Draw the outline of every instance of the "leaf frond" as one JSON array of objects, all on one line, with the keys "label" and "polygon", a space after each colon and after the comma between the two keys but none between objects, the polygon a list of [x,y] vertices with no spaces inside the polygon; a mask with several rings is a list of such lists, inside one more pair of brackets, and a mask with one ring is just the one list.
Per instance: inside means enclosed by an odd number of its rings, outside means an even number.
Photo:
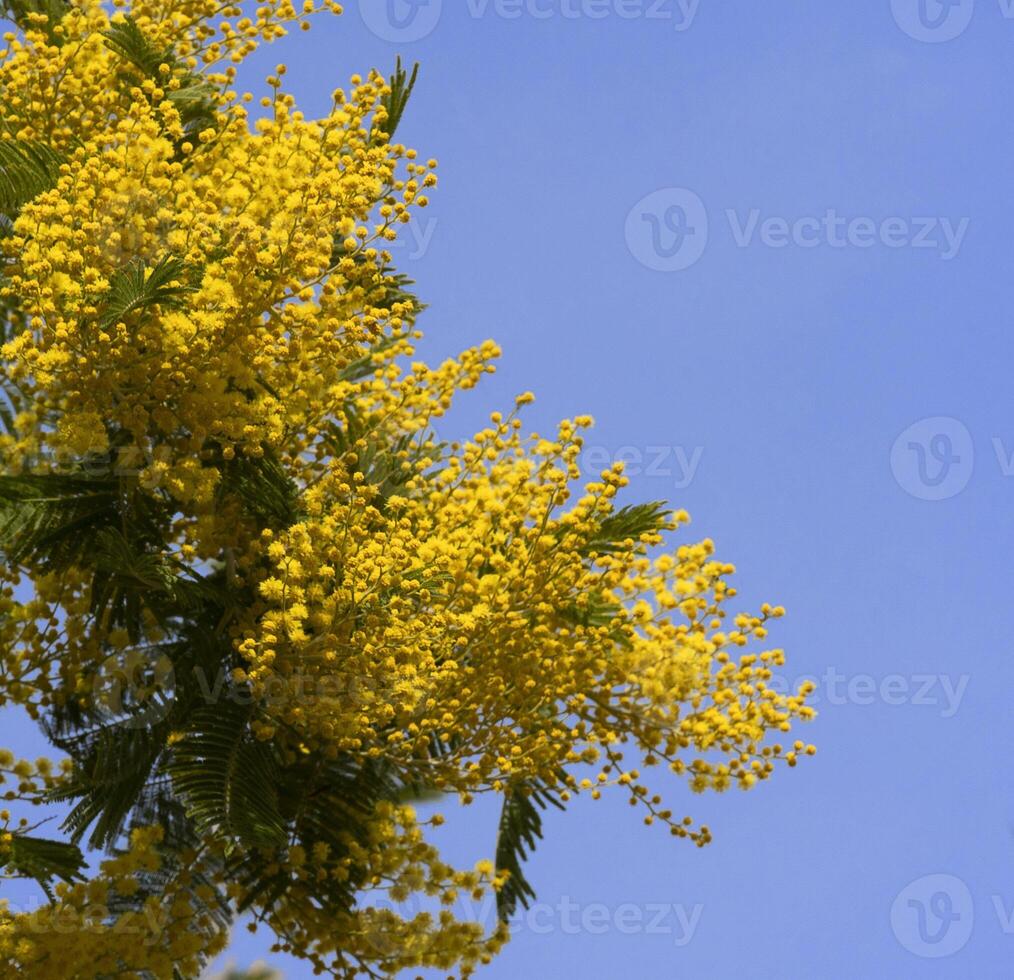
[{"label": "leaf frond", "polygon": [[4,851],[0,851],[7,868],[16,875],[36,880],[52,902],[54,896],[51,887],[54,878],[70,883],[83,880],[84,858],[79,848],[71,843],[15,834]]},{"label": "leaf frond", "polygon": [[62,158],[57,152],[37,141],[2,139],[0,143],[0,212],[10,221],[24,205],[54,185],[58,177]]},{"label": "leaf frond", "polygon": [[184,260],[167,254],[150,267],[144,259],[133,259],[111,277],[100,322],[103,328],[112,327],[132,313],[146,310],[157,305],[165,309],[179,308],[185,296],[196,289],[191,283],[192,273]]},{"label": "leaf frond", "polygon": [[497,894],[497,911],[500,922],[507,922],[519,905],[527,909],[535,894],[534,889],[523,873],[523,863],[535,848],[537,840],[542,839],[542,812],[550,804],[562,810],[563,804],[542,784],[531,785],[523,782],[511,786],[505,795],[499,823],[495,864],[497,872],[508,872],[507,880]]}]

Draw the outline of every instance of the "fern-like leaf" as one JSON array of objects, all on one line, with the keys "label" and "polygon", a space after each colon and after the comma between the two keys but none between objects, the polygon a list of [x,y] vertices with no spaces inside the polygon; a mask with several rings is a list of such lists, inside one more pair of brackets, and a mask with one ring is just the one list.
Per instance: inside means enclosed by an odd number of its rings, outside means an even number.
[{"label": "fern-like leaf", "polygon": [[599,554],[611,554],[623,549],[626,541],[637,542],[641,535],[658,532],[666,526],[671,512],[665,502],[657,501],[624,507],[609,515],[600,522],[594,533],[584,544],[581,550],[584,555]]},{"label": "fern-like leaf", "polygon": [[146,310],[156,305],[166,309],[179,308],[185,296],[196,288],[189,283],[190,271],[184,260],[171,256],[164,256],[151,267],[142,259],[134,259],[112,276],[105,301],[101,324],[105,329],[113,326],[132,313]]},{"label": "fern-like leaf", "polygon": [[70,882],[83,879],[82,873],[85,863],[82,853],[75,844],[15,834],[6,848],[3,859],[9,871],[18,876],[35,879],[52,901],[53,897],[51,886],[54,879]]},{"label": "fern-like leaf", "polygon": [[108,29],[102,33],[107,46],[147,75],[156,76],[162,64],[174,65],[175,59],[171,50],[156,48],[146,37],[132,17],[126,16],[116,22],[112,23]]},{"label": "fern-like leaf", "polygon": [[[163,754],[169,728],[163,724],[144,729],[127,725],[111,725],[100,729],[97,733],[79,737],[84,743],[85,754],[75,759],[75,769],[71,777],[49,796],[55,801],[77,799],[76,803],[63,825],[75,842],[81,840],[90,829],[89,846],[101,848],[110,847],[121,835],[128,819]],[[74,750],[73,739],[63,739],[61,747]]]},{"label": "fern-like leaf", "polygon": [[165,80],[160,67],[166,65],[179,85],[167,94],[179,113],[185,136],[210,128],[217,128],[213,88],[197,74],[181,68],[180,63],[172,49],[156,47],[145,35],[133,18],[127,16],[112,25],[103,33],[107,46],[143,74],[161,85]]},{"label": "fern-like leaf", "polygon": [[392,139],[401,120],[417,79],[419,71],[419,63],[415,64],[410,75],[405,71],[399,55],[394,72],[389,82],[389,93],[382,98],[382,104],[386,111],[386,119],[381,125],[381,129],[386,134],[388,141]]},{"label": "fern-like leaf", "polygon": [[499,920],[506,923],[520,905],[526,909],[536,893],[525,876],[522,865],[542,837],[542,811],[550,804],[563,810],[563,804],[543,786],[520,783],[511,787],[506,793],[501,812],[496,849],[496,872],[508,871],[508,879],[497,894],[497,909]]},{"label": "fern-like leaf", "polygon": [[97,535],[119,522],[116,482],[60,475],[40,476],[0,476],[0,553],[11,564],[34,562],[46,568],[58,568],[73,564],[93,547]]},{"label": "fern-like leaf", "polygon": [[[375,806],[380,802],[400,799],[406,788],[387,767],[377,762],[360,765],[341,758],[324,763],[312,762],[283,769],[279,774],[279,802],[293,840],[311,854],[318,844],[325,844],[333,861],[350,857],[349,838],[366,847]],[[255,906],[268,909],[293,886],[292,869],[273,861],[267,862],[257,853],[239,854],[229,869],[245,891],[238,908],[243,911]],[[349,910],[354,903],[357,890],[366,885],[367,871],[353,862],[342,879],[325,878],[317,881],[299,881],[299,888],[313,887],[313,902],[336,913]]]},{"label": "fern-like leaf", "polygon": [[263,525],[276,529],[289,527],[299,519],[298,489],[276,458],[267,451],[258,459],[240,456],[223,464],[219,496],[235,496],[241,503],[245,512]]},{"label": "fern-like leaf", "polygon": [[173,757],[168,769],[174,788],[199,834],[225,836],[251,847],[278,847],[286,842],[286,828],[279,812],[277,766],[268,746],[252,736],[249,726],[251,711],[248,706],[228,702],[197,711],[187,734],[173,748]]},{"label": "fern-like leaf", "polygon": [[58,153],[41,143],[22,140],[0,139],[0,212],[10,219],[28,202],[54,185],[57,179],[62,159]]}]

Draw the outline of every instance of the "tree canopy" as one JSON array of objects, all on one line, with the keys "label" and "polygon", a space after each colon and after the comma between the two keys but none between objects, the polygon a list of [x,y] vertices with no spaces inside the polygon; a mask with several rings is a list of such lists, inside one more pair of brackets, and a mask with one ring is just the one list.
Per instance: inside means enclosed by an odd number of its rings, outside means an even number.
[{"label": "tree canopy", "polygon": [[[202,0],[8,0],[0,72],[0,304],[2,312],[0,531],[0,705],[26,711],[54,745],[54,761],[0,756],[7,809],[0,813],[0,862],[9,877],[35,878],[51,901],[30,912],[0,905],[0,969],[32,978],[193,977],[227,944],[230,926],[242,914],[276,934],[277,946],[335,977],[377,976],[430,966],[466,975],[501,949],[512,913],[534,895],[523,865],[541,835],[544,808],[616,791],[675,837],[706,845],[711,831],[672,809],[645,773],[668,770],[697,792],[755,785],[814,748],[786,739],[793,721],[810,717],[807,686],[786,695],[770,683],[784,656],[763,642],[780,606],[733,612],[732,568],[708,540],[668,543],[689,517],[660,503],[618,504],[627,479],[618,463],[583,485],[578,460],[590,417],[565,420],[547,437],[525,431],[526,392],[466,440],[448,441],[436,432],[454,397],[492,372],[500,350],[488,340],[435,367],[414,359],[422,305],[387,250],[437,185],[436,165],[395,139],[417,72],[353,76],[322,119],[300,113],[278,67],[259,102],[238,88],[238,67],[259,45],[338,7],[330,0],[265,0],[254,10]],[[503,801],[488,860],[465,870],[448,865],[432,841],[442,816],[419,799],[471,801],[486,793]],[[495,894],[500,924],[492,929],[452,914],[456,896]],[[61,804],[64,833],[43,834],[36,809]]]}]

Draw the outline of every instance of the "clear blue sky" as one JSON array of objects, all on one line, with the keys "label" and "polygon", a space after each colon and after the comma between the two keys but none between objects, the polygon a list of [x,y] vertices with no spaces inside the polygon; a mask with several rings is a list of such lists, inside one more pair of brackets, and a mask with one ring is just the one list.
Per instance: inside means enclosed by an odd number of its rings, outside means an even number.
[{"label": "clear blue sky", "polygon": [[[244,69],[251,87],[279,60],[289,64],[288,85],[308,113],[324,113],[329,92],[354,71],[390,67],[397,52],[424,65],[400,138],[439,159],[441,179],[419,241],[398,253],[428,304],[422,354],[432,361],[490,336],[506,348],[499,374],[464,400],[453,421],[465,435],[523,389],[538,393],[528,419],[536,429],[582,411],[596,416],[590,470],[621,452],[635,464],[628,499],[667,498],[692,512],[694,535],[714,537],[721,555],[736,563],[743,600],[782,602],[789,612],[771,638],[789,652],[788,678],[817,677],[820,715],[804,735],[819,745],[818,757],[750,792],[694,797],[672,783],[671,802],[712,826],[714,844],[700,851],[645,826],[619,796],[548,819],[546,840],[529,866],[542,903],[485,978],[676,978],[1010,977],[1014,940],[1014,811],[1010,753],[1014,676],[1014,517],[1011,301],[1014,23],[1000,0],[853,0],[849,3],[609,0],[426,0],[416,11],[404,0],[350,1],[345,15],[270,47]],[[443,831],[448,854],[467,862],[492,853],[496,812],[477,805]],[[267,938],[242,935],[231,954],[246,964],[264,952]],[[310,977],[308,968],[283,958],[268,958],[290,979]]]}]

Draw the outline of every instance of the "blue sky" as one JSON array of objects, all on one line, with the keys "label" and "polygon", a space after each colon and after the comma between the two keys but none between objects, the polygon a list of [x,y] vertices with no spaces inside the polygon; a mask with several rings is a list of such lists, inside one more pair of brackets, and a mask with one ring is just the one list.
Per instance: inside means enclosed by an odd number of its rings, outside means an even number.
[{"label": "blue sky", "polygon": [[[243,69],[250,88],[279,60],[288,64],[287,85],[308,113],[325,113],[330,91],[355,71],[389,67],[398,53],[423,69],[399,138],[440,160],[441,183],[417,231],[396,254],[429,305],[421,354],[432,362],[490,336],[506,349],[498,374],[463,400],[452,421],[465,435],[524,389],[538,393],[528,423],[546,431],[560,418],[588,411],[597,421],[586,460],[589,474],[620,455],[632,464],[628,500],[666,498],[693,514],[692,535],[714,537],[721,556],[736,563],[743,603],[782,602],[789,611],[771,637],[789,652],[786,680],[817,678],[819,718],[804,733],[820,754],[751,792],[695,797],[673,782],[667,797],[713,829],[714,843],[700,851],[644,825],[619,796],[548,817],[546,840],[529,865],[540,902],[486,978],[581,978],[1008,977],[1014,944],[1014,795],[1008,759],[1014,685],[1011,555],[1014,550],[1014,415],[1011,411],[1011,312],[1014,4],[1003,0],[853,0],[849,3],[611,0],[368,0],[350,0],[345,14],[264,50]],[[443,834],[448,855],[466,862],[492,853],[496,811],[485,804],[453,816]],[[242,935],[229,955],[246,964],[265,953],[266,937]],[[268,957],[291,980],[311,976],[303,964]]]}]

